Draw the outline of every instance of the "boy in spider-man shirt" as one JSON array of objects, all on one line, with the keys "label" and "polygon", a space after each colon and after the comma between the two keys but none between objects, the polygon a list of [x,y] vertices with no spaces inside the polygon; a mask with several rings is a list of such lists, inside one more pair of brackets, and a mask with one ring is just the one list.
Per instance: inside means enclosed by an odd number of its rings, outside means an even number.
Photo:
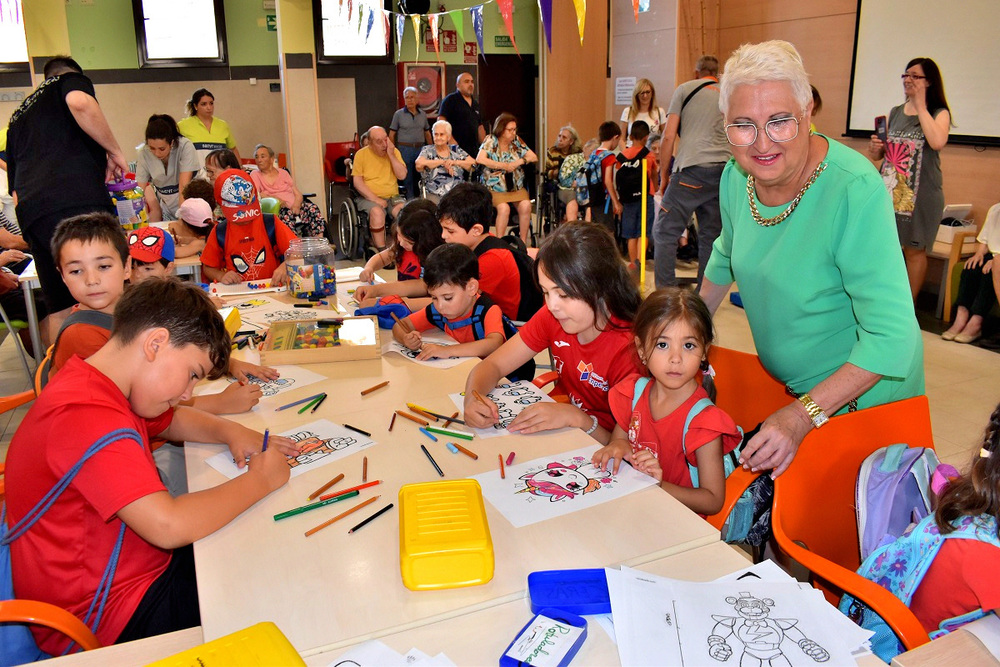
[{"label": "boy in spider-man shirt", "polygon": [[208,236],[201,257],[204,275],[210,280],[227,284],[270,279],[276,287],[287,283],[284,256],[292,239],[298,238],[290,228],[272,215],[262,213],[257,192],[246,173],[238,169],[228,169],[218,176],[215,185],[215,196],[227,220],[216,226],[215,231]]}]

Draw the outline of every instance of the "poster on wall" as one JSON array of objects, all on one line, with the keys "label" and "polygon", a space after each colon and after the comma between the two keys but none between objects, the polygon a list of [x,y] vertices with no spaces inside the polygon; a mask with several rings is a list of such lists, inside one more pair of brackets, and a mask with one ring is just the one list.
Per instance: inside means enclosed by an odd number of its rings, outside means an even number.
[{"label": "poster on wall", "polygon": [[403,107],[403,90],[407,87],[413,87],[417,89],[417,105],[426,115],[432,121],[437,118],[439,106],[444,95],[445,65],[440,63],[401,62],[398,66],[398,92],[399,108]]}]

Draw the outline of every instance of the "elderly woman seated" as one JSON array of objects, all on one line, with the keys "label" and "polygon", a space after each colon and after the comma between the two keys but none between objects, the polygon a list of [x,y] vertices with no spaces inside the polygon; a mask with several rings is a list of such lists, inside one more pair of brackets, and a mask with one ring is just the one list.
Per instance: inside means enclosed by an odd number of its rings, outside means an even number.
[{"label": "elderly woman seated", "polygon": [[326,228],[326,222],[318,207],[311,202],[304,201],[302,193],[297,189],[291,176],[285,169],[278,168],[275,162],[275,152],[269,147],[259,143],[255,148],[254,157],[258,170],[250,172],[250,177],[258,191],[260,197],[271,197],[280,200],[279,219],[292,229],[299,237],[324,237]]},{"label": "elderly woman seated", "polygon": [[557,136],[556,144],[548,149],[546,155],[545,174],[548,181],[552,186],[558,198],[565,206],[565,220],[572,221],[577,219],[579,214],[579,206],[576,195],[576,174],[584,165],[585,159],[578,133],[570,124],[561,128]]},{"label": "elderly woman seated", "polygon": [[445,120],[438,120],[432,127],[433,144],[422,148],[416,160],[416,168],[420,172],[425,191],[425,197],[435,203],[439,202],[441,197],[448,192],[457,184],[465,180],[466,173],[471,171],[475,165],[475,159],[468,155],[463,149],[453,142],[451,124]]}]

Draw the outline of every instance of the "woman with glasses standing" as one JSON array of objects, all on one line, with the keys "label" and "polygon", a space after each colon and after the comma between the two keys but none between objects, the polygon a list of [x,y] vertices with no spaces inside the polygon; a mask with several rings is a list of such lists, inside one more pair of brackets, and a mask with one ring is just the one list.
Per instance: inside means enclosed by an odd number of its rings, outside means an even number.
[{"label": "woman with glasses standing", "polygon": [[[645,78],[640,78],[634,87],[631,105],[623,110],[620,122],[623,137],[629,137],[632,123],[637,120],[642,120],[649,125],[650,134],[661,133],[666,120],[666,114],[663,108],[656,106],[655,89],[651,81]],[[631,146],[631,141],[626,139],[626,147]]]},{"label": "woman with glasses standing", "polygon": [[872,134],[868,154],[875,160],[883,159],[881,170],[883,179],[892,196],[900,245],[902,246],[912,296],[915,301],[922,285],[927,271],[927,252],[933,245],[943,213],[944,201],[939,152],[948,142],[951,118],[940,71],[933,59],[920,57],[910,61],[901,76],[906,102],[891,109],[888,120],[887,144]]},{"label": "woman with glasses standing", "polygon": [[791,462],[803,437],[813,428],[820,428],[830,416],[922,394],[924,390],[922,344],[909,292],[903,258],[896,240],[891,201],[876,171],[862,155],[825,136],[808,132],[813,106],[808,77],[796,49],[785,41],[740,46],[727,62],[721,82],[720,103],[733,156],[723,173],[720,186],[722,230],[712,249],[700,293],[714,314],[736,280],[758,353],[765,368],[797,397],[766,419],[740,455],[745,467],[781,474]]}]

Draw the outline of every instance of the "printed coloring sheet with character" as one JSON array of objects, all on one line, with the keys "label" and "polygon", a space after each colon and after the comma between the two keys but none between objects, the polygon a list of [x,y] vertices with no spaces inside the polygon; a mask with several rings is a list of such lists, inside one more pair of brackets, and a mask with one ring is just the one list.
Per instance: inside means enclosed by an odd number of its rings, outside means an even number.
[{"label": "printed coloring sheet with character", "polygon": [[[255,411],[262,407],[275,408],[281,399],[274,398],[295,389],[329,379],[325,376],[299,366],[289,365],[273,366],[280,374],[279,379],[269,380],[250,375],[249,381],[260,386],[262,391],[262,397],[260,403],[251,410]],[[231,384],[237,382],[236,378],[230,377],[224,377],[195,386],[194,395],[199,396],[219,393],[223,391]],[[252,363],[259,363],[259,355],[257,360]]]},{"label": "printed coloring sheet with character", "polygon": [[845,635],[840,624],[830,622],[831,607],[819,591],[801,588],[794,580],[779,582],[745,578],[732,581],[698,583],[673,580],[624,567],[620,570],[606,569],[616,634],[622,666],[647,664],[651,655],[662,656],[657,663],[683,665],[712,665],[779,664],[797,667],[816,664],[855,665],[849,646],[855,634]]},{"label": "printed coloring sheet with character", "polygon": [[[461,357],[434,358],[426,360],[420,360],[416,358],[419,352],[410,349],[394,340],[391,333],[386,336],[387,340],[382,349],[382,354],[395,353],[417,364],[434,368],[447,369],[463,363],[467,358]],[[442,331],[435,328],[421,333],[421,340],[426,343],[433,343],[446,346],[456,344],[455,340]]]},{"label": "printed coloring sheet with character", "polygon": [[657,483],[654,479],[627,466],[622,466],[616,476],[609,471],[602,471],[591,463],[591,459],[598,446],[594,445],[575,450],[506,467],[506,478],[502,480],[496,469],[471,477],[479,482],[484,496],[514,526],[518,528],[614,500]]},{"label": "printed coloring sheet with character", "polygon": [[[528,381],[522,380],[511,383],[501,383],[487,394],[486,398],[497,404],[499,417],[498,423],[488,428],[478,428],[472,429],[479,438],[486,438],[510,435],[507,426],[528,406],[541,402],[556,402],[543,391]],[[464,410],[464,392],[449,395],[458,410]]]},{"label": "printed coloring sheet with character", "polygon": [[[293,477],[315,468],[328,464],[363,449],[373,446],[375,442],[367,437],[327,420],[318,420],[301,426],[295,427],[279,434],[290,438],[297,443],[319,445],[293,458],[287,459]],[[230,479],[234,478],[246,472],[247,468],[239,469],[234,462],[230,452],[227,450],[206,459],[206,463]]]}]

